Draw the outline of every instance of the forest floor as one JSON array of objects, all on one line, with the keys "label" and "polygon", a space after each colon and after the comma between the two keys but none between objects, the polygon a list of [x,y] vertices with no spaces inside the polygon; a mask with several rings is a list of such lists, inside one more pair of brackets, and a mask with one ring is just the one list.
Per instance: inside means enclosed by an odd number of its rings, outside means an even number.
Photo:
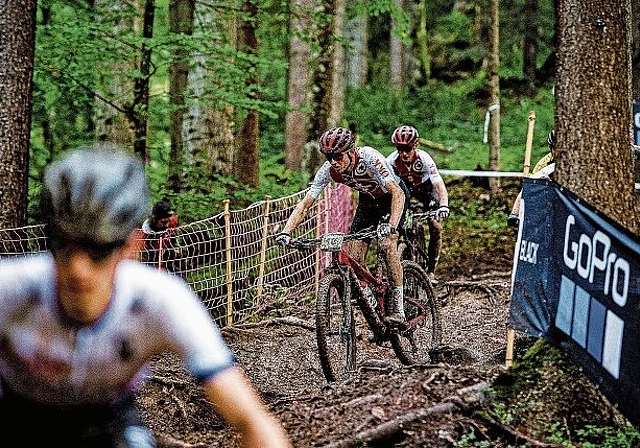
[{"label": "forest floor", "polygon": [[[483,235],[469,235],[469,230],[445,225],[441,261],[437,271],[439,282],[435,289],[441,307],[443,346],[432,354],[432,364],[406,367],[398,361],[391,348],[366,342],[366,336],[358,341],[358,372],[351,380],[339,383],[327,383],[320,368],[313,328],[313,309],[295,310],[294,320],[279,319],[249,328],[223,330],[224,336],[268,406],[286,428],[295,447],[562,447],[557,441],[573,437],[585,425],[622,425],[623,421],[580,373],[562,360],[545,364],[518,390],[509,389],[516,381],[511,369],[505,369],[507,322],[510,291],[510,280],[515,234],[512,229],[502,229],[489,245],[459,250],[462,241],[482,240]],[[154,374],[139,397],[143,418],[157,436],[160,447],[239,447],[234,433],[217,419],[199,388],[171,356],[163,356],[154,363]],[[534,341],[517,333],[514,357],[517,365]],[[514,194],[486,202],[506,213]],[[472,189],[469,195],[481,194]]]}]

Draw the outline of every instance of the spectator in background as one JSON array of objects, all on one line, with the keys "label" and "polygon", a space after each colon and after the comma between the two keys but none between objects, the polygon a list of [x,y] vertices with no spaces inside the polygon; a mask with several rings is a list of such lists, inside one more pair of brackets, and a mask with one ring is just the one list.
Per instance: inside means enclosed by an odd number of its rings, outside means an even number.
[{"label": "spectator in background", "polygon": [[[549,152],[539,160],[532,170],[531,178],[542,178],[552,180],[555,167],[555,163],[553,159],[553,151],[555,144],[555,131],[553,129],[548,135],[547,141]],[[507,223],[510,227],[519,228],[520,220],[520,205],[522,194],[522,190],[520,190],[513,204],[512,209],[507,219]]]},{"label": "spectator in background", "polygon": [[411,198],[422,203],[422,211],[436,211],[436,217],[428,219],[429,241],[427,250],[428,260],[426,271],[432,284],[439,284],[434,275],[439,259],[441,248],[442,219],[448,217],[450,213],[448,202],[448,192],[445,184],[431,156],[425,151],[418,148],[418,131],[412,126],[404,125],[395,129],[390,139],[396,149],[386,159],[399,177],[403,180],[410,190]]},{"label": "spectator in background", "polygon": [[140,237],[143,240],[141,260],[146,263],[152,264],[156,267],[173,271],[175,261],[178,257],[178,251],[176,243],[176,230],[179,224],[179,217],[174,212],[167,197],[153,206],[151,215],[143,222]]},{"label": "spectator in background", "polygon": [[[156,446],[152,431],[144,425],[136,405],[136,396],[148,375],[151,360],[170,351],[181,358],[189,372],[201,385],[208,402],[222,419],[238,431],[240,446],[251,448],[288,448],[292,446],[284,429],[263,403],[200,300],[181,278],[148,267],[129,259],[129,251],[148,206],[149,197],[144,168],[140,160],[109,145],[101,144],[70,152],[46,169],[40,206],[51,251],[0,260],[0,333],[3,339],[0,354],[0,418],[4,440],[19,440],[18,445],[29,447],[84,447],[151,448]],[[33,431],[24,431],[24,424],[31,421],[37,424]]]}]

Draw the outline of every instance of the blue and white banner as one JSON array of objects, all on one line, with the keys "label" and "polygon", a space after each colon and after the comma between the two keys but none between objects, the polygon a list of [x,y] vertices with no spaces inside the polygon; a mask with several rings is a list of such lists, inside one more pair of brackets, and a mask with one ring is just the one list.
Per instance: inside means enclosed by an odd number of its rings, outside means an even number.
[{"label": "blue and white banner", "polygon": [[640,243],[631,233],[588,206],[574,195],[553,182],[524,178],[521,222],[515,251],[510,312],[510,327],[534,336],[541,337],[566,351],[575,363],[583,367],[588,376],[599,385],[602,391],[633,424],[640,425]]}]

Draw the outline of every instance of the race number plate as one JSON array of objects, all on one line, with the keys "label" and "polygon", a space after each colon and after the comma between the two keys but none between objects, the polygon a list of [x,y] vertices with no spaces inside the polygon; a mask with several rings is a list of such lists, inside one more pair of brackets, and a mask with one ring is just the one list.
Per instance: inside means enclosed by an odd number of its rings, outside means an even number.
[{"label": "race number plate", "polygon": [[344,240],[344,234],[336,232],[337,233],[328,233],[323,236],[320,247],[322,250],[336,252],[341,250]]}]

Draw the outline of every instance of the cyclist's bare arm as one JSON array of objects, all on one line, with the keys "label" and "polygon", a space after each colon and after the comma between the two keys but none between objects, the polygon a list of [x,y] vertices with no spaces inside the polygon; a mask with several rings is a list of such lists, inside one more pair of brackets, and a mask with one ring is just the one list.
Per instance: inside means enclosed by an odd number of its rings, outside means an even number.
[{"label": "cyclist's bare arm", "polygon": [[396,182],[391,182],[386,185],[392,197],[391,203],[390,218],[389,222],[394,228],[398,228],[399,223],[403,212],[406,198],[404,192]]},{"label": "cyclist's bare arm", "polygon": [[297,205],[287,221],[285,226],[282,231],[284,233],[291,234],[301,223],[310,207],[314,204],[315,200],[312,196],[306,195]]},{"label": "cyclist's bare arm", "polygon": [[448,192],[444,182],[441,177],[433,182],[433,186],[437,194],[438,200],[440,206],[448,206]]},{"label": "cyclist's bare arm", "polygon": [[241,443],[244,448],[292,448],[292,445],[283,427],[270,413],[259,397],[243,371],[238,367],[228,369],[219,374],[203,385],[206,397],[212,403],[218,415],[237,430],[241,438]]}]

